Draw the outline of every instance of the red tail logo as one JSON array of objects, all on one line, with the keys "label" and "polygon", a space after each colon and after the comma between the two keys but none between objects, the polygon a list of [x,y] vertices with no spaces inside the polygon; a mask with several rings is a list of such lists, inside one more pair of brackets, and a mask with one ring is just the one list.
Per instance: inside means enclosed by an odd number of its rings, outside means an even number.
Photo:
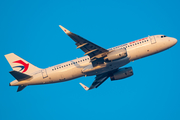
[{"label": "red tail logo", "polygon": [[[19,63],[19,64],[22,64],[23,66],[16,66],[12,68],[20,67],[21,69],[20,71],[22,71],[23,74],[25,72],[28,70],[28,67],[29,67],[29,63],[27,64],[21,60],[14,61],[13,63]],[[22,70],[23,70],[23,71]]]}]

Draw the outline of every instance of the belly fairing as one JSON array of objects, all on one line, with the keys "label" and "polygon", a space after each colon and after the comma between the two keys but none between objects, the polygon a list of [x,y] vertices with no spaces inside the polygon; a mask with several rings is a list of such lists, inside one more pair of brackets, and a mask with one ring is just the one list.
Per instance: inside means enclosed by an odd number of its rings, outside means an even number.
[{"label": "belly fairing", "polygon": [[109,62],[105,62],[104,64],[96,66],[97,67],[94,67],[91,65],[88,66],[83,69],[82,72],[83,73],[88,76],[96,75],[104,73],[111,71],[115,69],[119,69],[118,68],[127,64],[130,62],[128,57],[126,57],[115,61]]}]

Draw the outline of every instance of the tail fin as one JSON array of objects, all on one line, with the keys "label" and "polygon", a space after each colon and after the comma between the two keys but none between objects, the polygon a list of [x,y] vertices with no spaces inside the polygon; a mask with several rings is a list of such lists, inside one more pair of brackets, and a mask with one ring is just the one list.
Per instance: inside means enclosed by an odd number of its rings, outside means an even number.
[{"label": "tail fin", "polygon": [[41,70],[41,69],[35,66],[23,59],[13,53],[12,53],[5,55],[5,56],[10,65],[14,71],[19,71],[19,72],[28,74],[28,75],[35,71],[40,70]]}]

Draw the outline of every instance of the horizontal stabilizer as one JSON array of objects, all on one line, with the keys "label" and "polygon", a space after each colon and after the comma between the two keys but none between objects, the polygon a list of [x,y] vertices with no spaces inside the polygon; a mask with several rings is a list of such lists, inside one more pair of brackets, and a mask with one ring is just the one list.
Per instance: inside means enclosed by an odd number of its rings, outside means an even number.
[{"label": "horizontal stabilizer", "polygon": [[25,80],[31,78],[32,76],[26,74],[16,71],[10,71],[9,73],[16,79],[19,81]]},{"label": "horizontal stabilizer", "polygon": [[90,89],[88,87],[81,83],[79,83],[86,91]]},{"label": "horizontal stabilizer", "polygon": [[19,86],[17,92],[21,91],[27,86]]}]

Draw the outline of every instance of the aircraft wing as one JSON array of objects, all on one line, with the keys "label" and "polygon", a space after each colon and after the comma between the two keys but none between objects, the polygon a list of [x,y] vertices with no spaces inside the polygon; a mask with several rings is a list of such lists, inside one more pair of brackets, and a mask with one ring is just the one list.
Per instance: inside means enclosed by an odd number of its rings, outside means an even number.
[{"label": "aircraft wing", "polygon": [[108,52],[109,54],[109,51],[89,41],[71,32],[65,28],[60,25],[58,26],[70,37],[76,42],[77,49],[79,48],[86,53],[83,55],[86,55],[90,56],[91,60],[92,63],[94,67],[100,64],[103,64],[104,63],[104,59],[103,59],[107,54]]},{"label": "aircraft wing", "polygon": [[80,84],[86,91],[89,90],[99,87],[109,76],[109,74],[105,74],[107,73],[103,74],[97,75],[93,83],[92,84],[89,88],[83,84],[81,82]]}]

